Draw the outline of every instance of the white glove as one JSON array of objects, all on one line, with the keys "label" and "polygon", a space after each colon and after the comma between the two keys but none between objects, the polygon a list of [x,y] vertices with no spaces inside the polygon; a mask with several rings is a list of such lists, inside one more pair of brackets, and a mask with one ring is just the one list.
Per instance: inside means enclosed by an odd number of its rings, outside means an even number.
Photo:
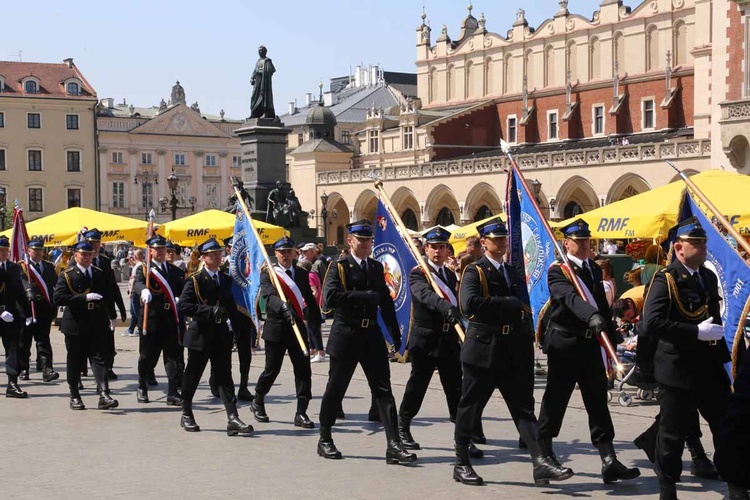
[{"label": "white glove", "polygon": [[110,329],[114,331],[116,326],[116,320],[114,319],[110,319]]},{"label": "white glove", "polygon": [[26,326],[30,326],[32,324],[33,320],[33,318],[29,317],[27,319],[26,317],[25,324]]},{"label": "white glove", "polygon": [[97,301],[102,299],[104,297],[103,296],[97,293],[89,293],[87,294],[86,295],[86,300],[89,301]]},{"label": "white glove", "polygon": [[179,302],[179,297],[175,297],[175,304],[176,306]]},{"label": "white glove", "polygon": [[3,311],[0,315],[0,319],[1,319],[5,322],[13,322],[14,318],[13,314],[7,311]]},{"label": "white glove", "polygon": [[724,336],[724,328],[720,325],[716,325],[712,323],[713,319],[714,318],[710,317],[698,325],[698,339],[702,341],[716,341],[722,339]]},{"label": "white glove", "polygon": [[145,289],[141,292],[141,300],[145,305],[145,303],[149,303],[152,299],[152,295],[150,291],[151,290]]}]

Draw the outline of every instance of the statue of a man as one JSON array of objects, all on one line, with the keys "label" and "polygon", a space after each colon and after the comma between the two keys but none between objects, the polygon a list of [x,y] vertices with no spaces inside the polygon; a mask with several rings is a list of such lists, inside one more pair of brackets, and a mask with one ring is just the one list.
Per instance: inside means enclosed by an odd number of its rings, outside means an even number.
[{"label": "statue of a man", "polygon": [[266,222],[273,224],[283,225],[284,221],[277,221],[277,217],[280,213],[281,209],[286,205],[287,199],[286,192],[281,181],[277,181],[275,188],[270,191],[267,200],[267,211]]},{"label": "statue of a man", "polygon": [[260,57],[256,63],[254,71],[251,80],[253,86],[253,90],[251,102],[251,118],[270,118],[272,119],[276,117],[274,108],[272,88],[272,75],[276,71],[271,59],[266,57],[267,53],[266,47],[261,45],[258,50]]}]

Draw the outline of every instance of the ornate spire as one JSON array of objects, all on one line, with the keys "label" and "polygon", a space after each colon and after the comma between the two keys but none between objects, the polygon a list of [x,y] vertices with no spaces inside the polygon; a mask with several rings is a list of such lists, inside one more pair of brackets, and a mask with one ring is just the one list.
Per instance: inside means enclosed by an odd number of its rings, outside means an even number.
[{"label": "ornate spire", "polygon": [[478,21],[479,28],[482,32],[486,32],[486,19],[484,13],[485,12],[482,12]]}]

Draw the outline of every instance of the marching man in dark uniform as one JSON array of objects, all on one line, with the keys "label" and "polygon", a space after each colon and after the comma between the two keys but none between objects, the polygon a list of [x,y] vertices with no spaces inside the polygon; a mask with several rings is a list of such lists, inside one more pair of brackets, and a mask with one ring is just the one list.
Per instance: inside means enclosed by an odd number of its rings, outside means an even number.
[{"label": "marching man in dark uniform", "polygon": [[23,330],[20,347],[20,362],[22,370],[21,378],[28,380],[30,355],[31,351],[32,339],[36,341],[37,354],[40,358],[43,372],[42,376],[44,381],[48,382],[58,379],[59,375],[53,368],[53,355],[50,340],[50,331],[52,323],[57,315],[57,308],[53,300],[53,291],[58,279],[53,262],[43,260],[44,242],[40,239],[35,239],[28,242],[28,262],[21,262],[22,271],[21,276],[28,301],[33,301],[35,309],[36,322],[32,322],[30,307],[27,312],[26,324]]},{"label": "marching man in dark uniform", "polygon": [[181,321],[177,311],[177,304],[185,282],[185,272],[166,261],[166,239],[157,234],[147,241],[151,257],[149,287],[146,286],[145,266],[139,266],[136,271],[133,286],[134,292],[141,300],[144,305],[140,309],[138,321],[142,326],[145,304],[148,304],[147,326],[139,338],[138,382],[137,397],[138,403],[149,403],[147,378],[154,369],[163,350],[168,383],[167,405],[182,406],[183,401],[178,392],[178,382],[181,378],[179,371],[179,359],[182,355],[179,339]]},{"label": "marching man in dark uniform", "polygon": [[[287,352],[292,363],[294,372],[297,402],[297,408],[293,425],[307,429],[314,428],[314,424],[307,416],[307,408],[312,397],[311,390],[311,371],[310,360],[303,353],[292,327],[296,323],[300,332],[308,332],[300,312],[304,316],[304,320],[321,322],[320,311],[309,284],[308,271],[297,266],[294,258],[294,240],[284,237],[274,243],[275,254],[278,263],[274,268],[280,282],[284,282],[288,302],[282,302],[270,278],[268,268],[261,270],[260,295],[265,299],[267,316],[263,329],[266,359],[265,368],[257,381],[255,396],[251,408],[258,422],[268,422],[269,418],[265,412],[264,399],[280,372],[284,357]],[[307,349],[307,334],[303,338]]]},{"label": "marching man in dark uniform", "polygon": [[547,484],[551,480],[564,480],[573,476],[573,471],[560,465],[542,453],[539,443],[539,431],[534,409],[534,371],[533,334],[528,321],[529,307],[517,297],[516,290],[521,282],[512,267],[502,262],[508,247],[506,226],[499,217],[478,226],[481,244],[486,249],[483,257],[467,266],[462,276],[459,298],[462,312],[470,319],[460,360],[463,366],[463,381],[461,398],[458,406],[455,433],[456,461],[452,478],[467,485],[482,485],[483,480],[473,469],[469,460],[470,437],[475,425],[476,415],[484,406],[495,388],[499,389],[521,436],[528,445],[533,464],[533,477],[536,484]]},{"label": "marching man in dark uniform", "polygon": [[[623,338],[616,338],[602,281],[602,269],[588,258],[591,233],[588,224],[581,218],[560,229],[564,235],[563,245],[575,276],[558,262],[552,265],[548,271],[548,282],[550,293],[550,320],[547,326],[543,342],[543,349],[548,358],[547,384],[543,398],[539,417],[540,439],[545,455],[555,460],[551,441],[559,435],[568,402],[577,382],[588,416],[592,443],[598,450],[602,460],[602,479],[606,483],[637,478],[640,474],[639,468],[628,468],[617,459],[613,444],[615,432],[607,404],[607,374],[597,336],[601,332],[607,333],[613,345],[617,345]],[[573,278],[578,279],[589,302],[580,297],[573,283]]]},{"label": "marching man in dark uniform", "polygon": [[178,303],[178,311],[191,319],[182,343],[189,351],[183,381],[183,412],[180,425],[188,432],[196,432],[201,431],[193,416],[192,401],[207,363],[210,361],[215,380],[228,417],[227,434],[231,436],[252,433],[253,427],[239,420],[235,399],[231,370],[231,355],[233,339],[227,321],[236,314],[236,305],[231,292],[232,280],[229,275],[220,271],[222,256],[222,248],[215,239],[211,238],[198,246],[204,262],[204,269],[188,276]]},{"label": "marching man in dark uniform", "polygon": [[457,408],[461,393],[461,380],[460,347],[456,331],[453,326],[460,318],[457,300],[457,275],[444,266],[448,253],[447,244],[451,234],[439,227],[425,234],[425,258],[434,280],[438,280],[443,290],[443,296],[436,294],[421,267],[417,266],[410,271],[409,280],[412,302],[412,318],[407,347],[411,365],[411,372],[400,407],[398,419],[401,442],[406,449],[421,449],[412,437],[410,427],[412,419],[418,414],[434,372],[438,371],[447,402],[450,419],[455,422]]},{"label": "marching man in dark uniform", "polygon": [[85,406],[80,397],[79,388],[81,367],[86,365],[86,357],[90,360],[99,395],[98,409],[114,409],[120,404],[110,396],[107,373],[107,361],[110,347],[107,338],[111,331],[115,308],[107,275],[102,269],[92,265],[93,247],[88,242],[82,241],[75,245],[74,264],[60,274],[54,290],[53,298],[55,305],[65,307],[60,328],[65,337],[67,356],[67,380],[70,392],[70,408],[74,410],[84,410]]},{"label": "marching man in dark uniform", "polygon": [[10,244],[7,237],[3,236],[0,239],[0,334],[5,352],[5,368],[8,379],[8,384],[6,390],[6,397],[13,398],[25,398],[29,395],[18,387],[18,379],[21,369],[20,350],[19,346],[22,326],[24,322],[24,311],[27,306],[26,296],[22,282],[20,265],[10,261]]},{"label": "marching man in dark uniform", "polygon": [[382,263],[369,257],[372,251],[373,231],[370,221],[362,219],[347,225],[350,254],[331,264],[327,273],[323,290],[324,304],[336,310],[326,350],[330,357],[329,379],[322,400],[320,414],[320,438],[317,449],[319,455],[328,459],[341,459],[342,455],[334,444],[331,434],[342,401],[357,364],[361,365],[377,403],[387,440],[386,462],[390,464],[413,462],[418,458],[404,448],[398,436],[396,405],[391,389],[388,351],[377,321],[377,311],[381,313],[396,350],[400,349],[401,335],[395,311],[395,306],[385,281]]},{"label": "marching man in dark uniform", "polygon": [[[100,252],[102,232],[95,228],[85,232],[84,236],[85,240],[91,244],[93,251],[93,257],[92,264],[102,270],[106,275],[108,293],[119,310],[122,321],[126,321],[126,310],[120,290],[115,279],[110,258]],[[116,354],[114,335],[115,321],[111,322],[111,329],[105,340],[106,344],[105,350],[107,369],[107,377],[111,380],[116,380],[118,377],[113,370],[114,359]],[[113,308],[110,319],[115,320],[117,316]]]},{"label": "marching man in dark uniform", "polygon": [[703,265],[707,258],[706,233],[696,218],[692,217],[681,222],[669,232],[675,237],[673,247],[676,261],[654,275],[645,300],[642,323],[646,324],[646,335],[658,341],[654,357],[654,377],[660,384],[660,417],[656,448],[655,467],[660,485],[661,499],[676,499],[676,484],[680,479],[684,444],[693,420],[685,417],[698,410],[710,426],[715,442],[718,435],[720,421],[727,415],[730,383],[723,364],[730,360],[721,322],[720,300],[717,276]]}]

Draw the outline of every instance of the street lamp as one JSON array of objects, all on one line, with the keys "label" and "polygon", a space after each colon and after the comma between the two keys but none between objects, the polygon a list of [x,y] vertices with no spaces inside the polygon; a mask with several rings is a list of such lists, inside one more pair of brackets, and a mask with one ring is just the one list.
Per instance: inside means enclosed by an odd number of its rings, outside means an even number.
[{"label": "street lamp", "polygon": [[5,226],[7,210],[6,205],[6,188],[0,186],[0,225],[3,231],[5,230]]},{"label": "street lamp", "polygon": [[324,191],[320,197],[322,206],[321,216],[323,220],[323,232],[324,242],[326,246],[328,241],[327,236],[327,221],[328,215],[327,204],[329,199],[329,195]]},{"label": "street lamp", "polygon": [[174,169],[172,169],[171,173],[167,178],[167,182],[171,195],[170,199],[163,197],[158,200],[162,211],[164,213],[169,205],[172,213],[172,221],[176,220],[177,209],[190,208],[194,213],[197,198],[193,196],[189,197],[188,202],[190,203],[190,207],[183,206],[179,206],[179,201],[177,197],[177,188],[179,183],[179,179],[175,173]]}]

